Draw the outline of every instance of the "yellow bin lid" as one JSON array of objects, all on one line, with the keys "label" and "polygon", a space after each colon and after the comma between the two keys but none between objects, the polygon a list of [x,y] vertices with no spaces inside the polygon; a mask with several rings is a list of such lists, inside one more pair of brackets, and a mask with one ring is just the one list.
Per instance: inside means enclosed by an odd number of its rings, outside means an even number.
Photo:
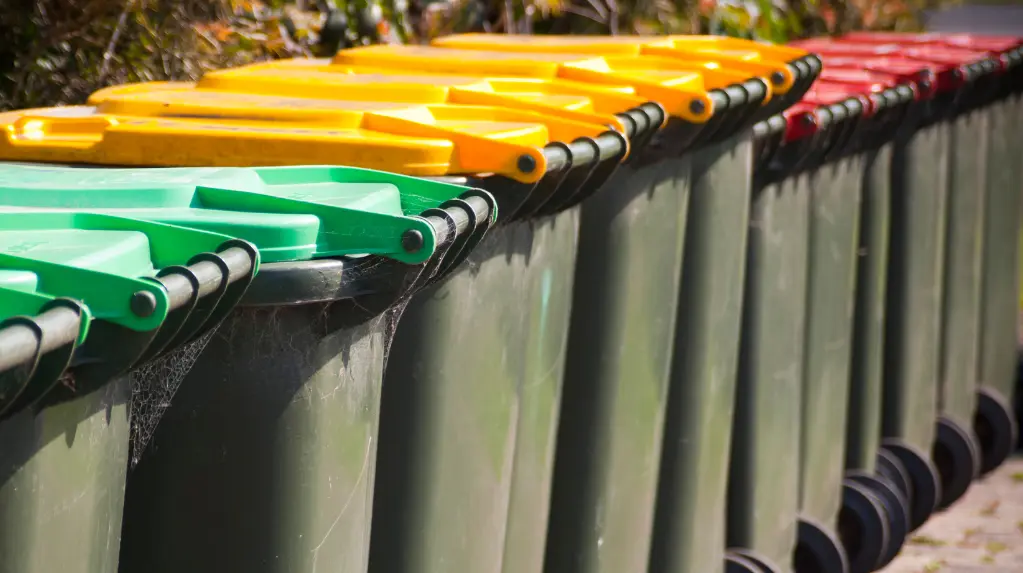
[{"label": "yellow bin lid", "polygon": [[674,37],[636,36],[591,36],[583,35],[561,36],[542,36],[474,33],[449,36],[434,39],[432,45],[458,49],[491,50],[530,53],[568,53],[607,56],[660,56],[713,69],[726,69],[767,80],[777,94],[785,94],[794,84],[795,78],[786,61],[773,57],[775,51],[763,49],[766,45],[744,40],[734,45],[717,46],[712,43],[698,43],[674,41]]},{"label": "yellow bin lid", "polygon": [[24,110],[0,114],[0,123],[6,135],[0,141],[0,160],[143,166],[246,166],[343,164],[420,176],[499,174],[524,183],[537,182],[548,171],[544,148],[548,144],[598,136],[606,132],[606,127],[519,110],[478,106],[418,105],[384,102],[357,102],[280,97],[178,89],[166,85],[161,89],[110,98],[97,107],[81,106]]},{"label": "yellow bin lid", "polygon": [[130,96],[136,94],[187,90],[193,88],[202,90],[331,100],[368,101],[388,101],[401,103],[478,105],[527,110],[592,124],[608,125],[625,134],[627,130],[622,119],[615,115],[642,105],[646,100],[637,96],[605,89],[578,82],[524,78],[485,78],[466,76],[435,76],[419,74],[386,74],[326,64],[313,68],[252,66],[209,72],[196,84],[177,82],[154,82],[116,86],[99,90],[89,97],[89,105],[98,105],[112,98]]},{"label": "yellow bin lid", "polygon": [[[455,74],[493,77],[504,76],[568,80],[606,86],[630,86],[639,97],[662,104],[668,114],[682,118],[692,123],[704,123],[713,115],[713,105],[709,90],[722,88],[746,78],[741,74],[722,70],[699,69],[665,58],[618,56],[599,57],[565,53],[523,53],[477,50],[462,50],[420,46],[375,45],[339,51],[332,60],[335,65],[435,74]],[[309,62],[283,60],[274,64],[278,67],[309,68]]]}]

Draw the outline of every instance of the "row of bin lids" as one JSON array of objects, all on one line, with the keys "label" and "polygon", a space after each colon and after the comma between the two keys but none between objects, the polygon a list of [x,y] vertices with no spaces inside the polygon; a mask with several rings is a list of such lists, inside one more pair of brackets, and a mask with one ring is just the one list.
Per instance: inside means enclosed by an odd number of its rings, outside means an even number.
[{"label": "row of bin lids", "polygon": [[[445,119],[444,112],[458,115],[468,109],[490,120],[528,117],[500,108],[478,108],[475,103],[509,103],[513,93],[528,106],[541,100],[562,98],[559,105],[569,112],[598,115],[610,118],[613,109],[639,103],[643,98],[606,87],[604,91],[570,80],[549,81],[539,88],[536,78],[500,79],[458,78],[438,76],[387,76],[377,73],[360,73],[358,68],[344,67],[345,62],[383,67],[443,63],[436,71],[446,72],[454,62],[463,69],[468,56],[476,53],[477,62],[493,61],[494,52],[460,50],[498,47],[531,55],[524,58],[508,58],[512,68],[547,66],[556,60],[559,71],[567,61],[588,72],[608,73],[608,60],[579,59],[575,52],[633,56],[649,54],[653,58],[682,51],[677,44],[700,44],[688,54],[718,51],[738,62],[759,62],[764,54],[749,48],[724,50],[721,45],[732,45],[728,39],[692,39],[687,37],[660,39],[570,37],[523,41],[523,37],[466,35],[442,39],[440,45],[457,47],[456,58],[436,59],[436,48],[415,48],[373,47],[339,53],[333,63],[305,61],[260,65],[211,73],[196,86],[167,83],[134,85],[108,89],[95,94],[91,101],[102,113],[85,113],[81,108],[66,108],[51,114],[22,114],[8,126],[9,140],[47,151],[46,147],[32,144],[49,143],[46,132],[65,136],[71,153],[61,160],[83,159],[72,152],[82,148],[82,126],[104,124],[113,129],[125,124],[147,125],[143,117],[158,117],[169,107],[171,115],[200,116],[213,105],[223,115],[263,113],[270,119],[314,124],[335,119],[339,123],[373,120],[416,126],[445,122],[464,126],[472,121],[462,117]],[[417,87],[400,93],[422,93],[450,102],[453,93],[467,98],[471,108],[459,108],[440,104],[411,107],[400,104],[358,102],[365,105],[316,106],[321,100],[287,96],[306,89],[357,91],[350,86],[369,86],[367,90],[358,92],[366,99],[376,98],[395,84]],[[545,117],[548,138],[565,139],[596,134],[600,127],[593,128],[584,121],[560,120]],[[359,252],[389,254],[409,261],[410,254],[395,250],[394,234],[384,233],[391,245],[367,245],[364,240],[358,248]],[[506,120],[504,133],[489,132],[485,141],[524,140],[521,125]],[[307,254],[325,256],[352,253],[349,246],[326,245]],[[775,56],[790,57],[799,53],[785,47],[764,47],[761,51]],[[264,253],[287,253],[295,259],[302,249],[262,247]],[[563,52],[569,56],[536,60],[537,50]],[[143,155],[156,151],[144,145],[122,145]],[[782,89],[790,86],[779,74],[771,81]],[[196,122],[187,127],[201,132],[203,120],[181,120]],[[485,102],[471,99],[478,93],[496,98]],[[246,129],[243,118],[237,124],[228,123],[225,128]],[[172,212],[164,209],[161,217],[174,224]],[[535,147],[547,142],[539,138],[528,142]],[[224,152],[220,147],[206,150],[215,155]],[[418,255],[428,256],[430,241]],[[184,208],[185,217],[194,217],[193,210]],[[263,92],[268,95],[243,94],[248,90]],[[415,123],[425,113],[431,121]],[[877,53],[888,53],[890,48],[882,46]],[[226,229],[231,225],[220,221],[216,224]],[[545,75],[534,71],[523,75]],[[522,94],[540,94],[532,98]],[[536,136],[538,128],[528,134]],[[329,233],[320,236],[341,236]]]},{"label": "row of bin lids", "polygon": [[[0,143],[3,160],[138,166],[345,163],[419,175],[496,173],[529,185],[542,178],[548,166],[547,145],[601,137],[610,130],[633,136],[660,128],[670,116],[701,126],[740,108],[779,111],[808,87],[820,66],[802,51],[729,41],[678,49],[670,42],[645,40],[631,48],[604,49],[603,43],[546,57],[443,48],[391,48],[391,61],[377,63],[378,48],[342,53],[330,60],[266,64],[208,74],[197,84],[153,83],[113,88],[94,94],[87,106],[18,111],[0,115],[6,136]],[[7,163],[0,167],[0,380],[0,417],[43,398],[75,362],[78,385],[123,371],[195,336],[236,304],[261,263],[339,256],[377,255],[410,264],[428,265],[440,243],[465,230],[467,219],[496,221],[497,202],[483,190],[364,169],[329,167],[194,168],[164,169],[85,168]],[[458,218],[458,203],[483,210]],[[621,146],[618,161],[628,152],[629,140],[619,135]]]},{"label": "row of bin lids", "polygon": [[526,183],[540,180],[545,170],[544,144],[598,135],[609,128],[629,132],[629,111],[652,100],[676,117],[697,124],[707,122],[730,101],[728,93],[760,91],[742,102],[763,105],[794,102],[795,75],[808,88],[816,72],[806,64],[770,60],[761,53],[780,52],[797,60],[806,53],[796,49],[740,43],[747,48],[722,55],[695,56],[685,49],[669,49],[674,56],[645,54],[663,40],[633,41],[631,55],[619,49],[606,56],[589,54],[606,52],[601,43],[579,45],[560,54],[538,54],[430,47],[378,46],[342,51],[332,60],[296,60],[262,64],[207,74],[198,84],[151,83],[113,88],[94,94],[89,106],[16,111],[0,116],[7,135],[0,143],[0,157],[10,160],[78,162],[114,165],[256,165],[271,157],[278,164],[345,163],[423,176],[494,172]]},{"label": "row of bin lids", "polygon": [[[879,59],[865,70],[902,77],[940,64],[951,70],[950,58],[963,59],[963,54],[929,52],[923,55],[898,52],[902,47],[826,40],[799,44],[800,48],[707,37],[542,37],[472,34],[440,38],[433,47],[373,46],[341,51],[331,60],[288,60],[209,73],[198,84],[152,83],[115,87],[95,93],[89,106],[18,111],[0,115],[7,136],[0,143],[0,156],[8,160],[77,162],[114,165],[260,165],[270,157],[280,165],[343,163],[422,176],[494,172],[526,183],[538,181],[546,171],[545,144],[597,136],[609,128],[631,134],[628,112],[651,100],[672,116],[694,123],[708,122],[727,102],[727,90],[761,90],[758,104],[782,103],[769,111],[776,113],[794,104],[807,90],[818,69],[806,50],[822,51],[828,64],[861,66],[861,57],[842,62],[840,55],[872,55]],[[916,61],[894,60],[894,53],[916,57]]]},{"label": "row of bin lids", "polygon": [[[0,119],[7,131],[5,158],[127,164],[158,164],[178,149],[234,164],[256,161],[231,148],[239,133],[250,134],[266,155],[278,155],[281,135],[304,135],[325,142],[345,127],[352,127],[353,140],[361,144],[361,165],[393,147],[375,148],[376,141],[401,141],[412,162],[429,174],[447,174],[452,166],[468,172],[488,171],[486,161],[504,146],[515,146],[509,160],[523,176],[523,156],[531,156],[541,172],[546,158],[535,150],[552,141],[599,135],[606,127],[627,129],[618,112],[644,102],[641,88],[689,85],[706,77],[672,69],[671,60],[702,62],[707,69],[724,61],[749,65],[745,71],[765,74],[780,94],[793,87],[792,77],[805,73],[808,61],[799,49],[709,37],[531,37],[470,34],[439,39],[439,47],[376,46],[340,52],[332,61],[298,60],[256,65],[207,74],[198,84],[160,83],[129,85],[99,91],[91,99],[92,106],[13,112]],[[218,239],[243,236],[257,244],[265,260],[287,260],[358,253],[378,254],[406,262],[420,262],[429,257],[433,247],[430,228],[408,215],[423,211],[423,187],[452,194],[449,184],[406,178],[401,191],[393,183],[326,180],[291,186],[282,194],[197,187],[168,204],[149,204],[150,198],[122,201],[117,192],[116,172],[95,171],[86,179],[108,185],[104,193],[95,193],[80,207],[129,209],[147,221],[223,233]],[[856,51],[858,45],[879,54],[896,53],[889,39],[863,36],[804,43],[805,47]],[[258,226],[237,212],[193,209],[194,204],[216,207],[216,195],[255,201],[264,219]],[[1019,42],[961,38],[949,43],[960,50],[1003,50],[1017,62]],[[378,70],[413,69],[444,74],[452,71],[507,74],[503,77],[385,74]],[[421,249],[411,253],[401,247],[401,235],[417,226],[426,239]],[[72,207],[55,196],[36,189],[30,207]],[[35,180],[25,173],[53,172],[47,168],[6,167],[17,171],[15,186]],[[300,170],[275,173],[359,174],[362,178],[372,170]],[[96,158],[96,127],[100,127],[99,140],[122,154]],[[317,162],[317,145],[306,145],[294,161]],[[820,106],[839,93],[811,91],[808,101]],[[841,68],[825,77],[838,83],[856,83],[857,78],[843,78]],[[921,36],[908,43],[926,46],[942,40]],[[556,107],[571,120],[538,113]],[[435,159],[459,147],[458,161]],[[419,103],[374,101],[388,94],[391,99],[424,100]],[[372,228],[351,242],[351,227]],[[19,206],[18,194],[7,193],[2,202]],[[10,284],[25,284],[25,271],[18,271]],[[204,140],[202,134],[211,129],[225,137]],[[129,314],[124,320],[139,327],[146,322]],[[263,177],[272,170],[251,170],[249,177]],[[95,200],[105,193],[114,203]],[[173,194],[159,193],[151,197],[173,198]],[[210,114],[226,120],[209,123]],[[342,92],[345,100],[327,98]],[[147,131],[167,137],[144,137]],[[876,82],[871,88],[890,87]],[[909,57],[931,58],[929,53]]]}]

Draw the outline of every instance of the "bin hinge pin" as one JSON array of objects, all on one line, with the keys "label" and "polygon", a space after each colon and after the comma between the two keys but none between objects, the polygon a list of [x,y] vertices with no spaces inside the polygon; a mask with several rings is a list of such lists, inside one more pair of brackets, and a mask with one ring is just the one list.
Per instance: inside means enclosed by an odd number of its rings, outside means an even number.
[{"label": "bin hinge pin", "polygon": [[143,318],[151,316],[156,311],[157,301],[154,295],[147,291],[137,291],[131,295],[130,302],[130,310],[136,315]]},{"label": "bin hinge pin", "polygon": [[517,166],[520,171],[524,173],[532,173],[536,169],[537,165],[536,159],[529,155],[524,154],[519,157],[517,162]]},{"label": "bin hinge pin", "polygon": [[411,229],[404,232],[401,237],[401,244],[404,250],[408,253],[414,253],[420,250],[424,244],[424,238],[421,232],[415,229]]}]

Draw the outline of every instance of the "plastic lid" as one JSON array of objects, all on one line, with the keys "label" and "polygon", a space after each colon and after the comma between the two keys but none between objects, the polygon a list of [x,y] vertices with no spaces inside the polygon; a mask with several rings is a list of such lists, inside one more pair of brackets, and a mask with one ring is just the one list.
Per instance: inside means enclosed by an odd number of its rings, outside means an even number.
[{"label": "plastic lid", "polygon": [[892,87],[899,83],[899,78],[893,75],[864,69],[830,67],[823,69],[819,77],[819,81],[864,86],[865,91],[878,91]]},{"label": "plastic lid", "polygon": [[1023,45],[1023,38],[1007,36],[988,36],[964,34],[926,33],[872,32],[850,32],[843,35],[838,39],[844,42],[918,44],[922,45],[935,44],[953,46],[986,51],[1003,52]]},{"label": "plastic lid", "polygon": [[[316,69],[278,68],[235,69],[208,73],[194,87],[199,89],[262,95],[336,100],[387,101],[428,104],[441,103],[503,107],[533,111],[577,121],[612,126],[624,133],[625,127],[620,119],[614,115],[642,105],[646,100],[637,96],[599,89],[576,82],[525,78],[496,79],[465,76],[437,76],[393,73],[389,74],[360,71],[349,67],[329,65]],[[126,95],[141,91],[169,91],[166,87],[146,83],[107,88],[94,93],[89,100],[90,105],[97,105],[112,96]],[[176,84],[181,89],[191,88],[194,84]]]},{"label": "plastic lid", "polygon": [[[257,247],[265,263],[334,256],[373,254],[409,263],[425,262],[433,253],[437,245],[432,227],[416,215],[458,197],[467,190],[461,186],[369,170],[341,167],[275,167],[252,169],[230,168],[127,169],[72,168],[56,166],[0,164],[0,210],[16,207],[100,212],[212,232],[248,241]],[[404,235],[411,232],[422,235],[422,244],[412,251],[403,242]]]},{"label": "plastic lid", "polygon": [[434,40],[432,44],[456,48],[508,49],[513,48],[536,52],[571,52],[581,46],[591,46],[596,53],[607,54],[632,54],[635,46],[654,46],[690,50],[696,48],[713,50],[718,53],[746,54],[753,52],[760,54],[762,58],[785,61],[807,55],[805,51],[795,48],[730,37],[701,35],[643,36],[613,36],[581,35],[561,36],[539,35],[492,34],[477,33],[446,36]]},{"label": "plastic lid", "polygon": [[903,50],[903,54],[909,58],[953,66],[965,66],[982,62],[989,62],[996,65],[985,72],[989,72],[1002,69],[1005,64],[993,54],[989,52],[954,47],[935,45],[913,46]]},{"label": "plastic lid", "polygon": [[821,57],[827,69],[833,70],[842,68],[864,70],[886,74],[896,77],[901,81],[913,85],[921,98],[930,99],[939,89],[939,85],[947,86],[955,86],[954,67],[936,65],[932,63],[896,57],[880,57],[864,58],[849,56],[831,56],[825,55]]},{"label": "plastic lid", "polygon": [[81,106],[27,110],[0,114],[5,133],[0,143],[0,159],[135,166],[228,166],[344,164],[421,176],[490,173],[501,174],[526,183],[538,181],[548,168],[542,147],[552,142],[598,136],[606,128],[519,110],[472,106],[426,105],[318,100],[204,91],[163,91],[107,99],[100,108]]},{"label": "plastic lid", "polygon": [[716,87],[704,71],[685,70],[666,61],[652,62],[645,65],[620,57],[612,63],[607,58],[555,53],[523,53],[477,50],[462,50],[416,46],[374,45],[337,52],[333,60],[334,64],[437,74],[466,74],[490,76],[507,76],[571,80],[600,85],[631,86],[637,95],[662,105],[668,113],[694,123],[704,123],[712,116],[713,104],[707,91]]},{"label": "plastic lid", "polygon": [[822,55],[874,56],[897,55],[903,48],[894,43],[880,44],[845,42],[837,39],[818,37],[794,41],[789,44]]},{"label": "plastic lid", "polygon": [[763,77],[779,93],[786,93],[794,84],[793,73],[783,61],[772,62],[751,46],[744,49],[732,48],[715,49],[713,45],[695,48],[668,38],[651,36],[597,36],[575,35],[567,36],[496,34],[477,34],[447,36],[435,39],[432,44],[436,46],[464,49],[491,50],[530,53],[569,53],[608,56],[655,56],[668,58],[684,64],[700,66],[709,69],[723,69],[741,73],[747,77]]},{"label": "plastic lid", "polygon": [[[31,272],[36,278],[34,290],[52,297],[64,297],[85,301],[94,316],[139,331],[151,330],[159,326],[166,317],[171,305],[169,294],[159,283],[146,278],[155,276],[158,269],[175,265],[188,265],[193,257],[204,252],[216,252],[230,237],[206,231],[179,228],[161,224],[95,213],[2,208],[0,216],[0,269]],[[142,311],[132,301],[140,296],[149,302]]]},{"label": "plastic lid", "polygon": [[790,62],[810,55],[808,51],[792,45],[781,45],[723,36],[695,35],[671,35],[663,38],[677,48],[699,46],[721,50],[754,50],[761,54],[764,59],[777,60]]}]

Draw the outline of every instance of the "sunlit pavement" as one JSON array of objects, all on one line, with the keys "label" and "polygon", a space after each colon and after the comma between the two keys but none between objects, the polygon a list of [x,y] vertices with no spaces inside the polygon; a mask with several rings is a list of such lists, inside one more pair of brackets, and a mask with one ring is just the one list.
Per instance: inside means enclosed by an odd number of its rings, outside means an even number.
[{"label": "sunlit pavement", "polygon": [[933,516],[923,527],[913,534],[898,558],[882,572],[891,573],[1023,573],[1023,458],[1018,457],[1011,460],[981,481],[976,482],[960,501],[944,513]]}]

